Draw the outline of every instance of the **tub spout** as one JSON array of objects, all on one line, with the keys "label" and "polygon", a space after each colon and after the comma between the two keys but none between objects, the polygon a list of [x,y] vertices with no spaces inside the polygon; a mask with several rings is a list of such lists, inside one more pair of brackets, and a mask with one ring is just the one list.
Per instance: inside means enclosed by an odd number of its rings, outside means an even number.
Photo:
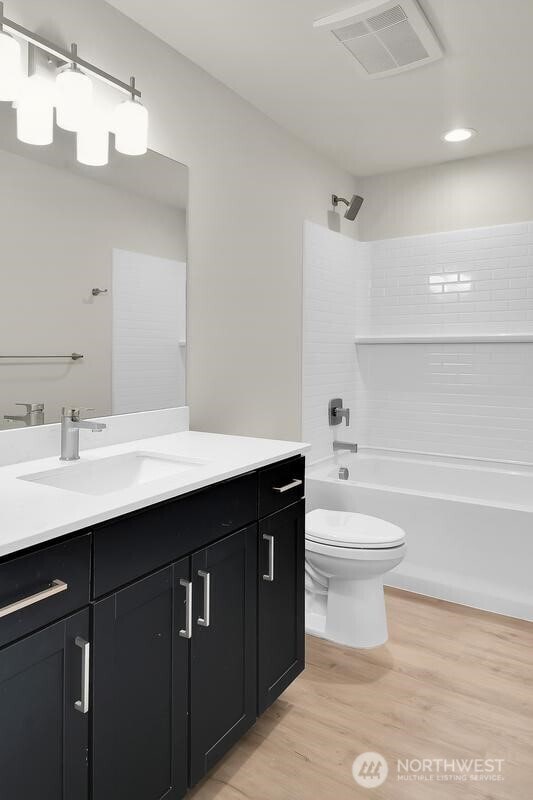
[{"label": "tub spout", "polygon": [[351,443],[339,441],[334,440],[333,443],[333,451],[342,450],[347,450],[353,453],[358,453],[358,447],[357,443]]}]

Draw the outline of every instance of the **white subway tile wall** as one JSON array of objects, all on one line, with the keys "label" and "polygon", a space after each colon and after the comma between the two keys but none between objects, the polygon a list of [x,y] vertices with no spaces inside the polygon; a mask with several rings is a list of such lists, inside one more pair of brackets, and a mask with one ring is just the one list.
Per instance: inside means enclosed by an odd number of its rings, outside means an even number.
[{"label": "white subway tile wall", "polygon": [[435,344],[358,346],[360,378],[364,383],[365,430],[361,437],[368,446],[437,453],[475,458],[533,462],[533,344],[492,344],[454,345]]},{"label": "white subway tile wall", "polygon": [[[354,360],[343,359],[351,373],[351,382],[343,375],[340,359],[333,370],[328,366],[327,392],[349,383],[357,405],[354,416],[358,421],[359,442],[372,446],[533,463],[533,344],[484,344],[446,345],[437,343],[426,345],[359,345]],[[352,242],[355,299],[352,314],[354,336],[514,333],[533,333],[533,222],[488,228],[372,242],[367,245],[364,268],[360,269],[358,243]],[[304,437],[314,443],[320,439],[317,457],[324,457],[327,438],[317,427],[324,421],[316,408],[311,416],[307,391],[317,400],[323,383],[317,346],[324,346],[322,332],[336,325],[337,312],[331,288],[328,303],[320,305],[320,296],[305,300]],[[332,282],[338,270],[340,242],[327,230],[321,237],[308,226],[305,269],[306,283],[312,285],[326,272]],[[342,303],[342,329],[347,331],[347,303],[349,270],[344,261],[338,277]],[[321,326],[317,326],[317,310],[320,306]],[[312,371],[307,367],[312,356],[315,360]]]},{"label": "white subway tile wall", "polygon": [[438,234],[377,241],[371,243],[372,277],[366,296],[361,296],[358,301],[367,311],[368,329],[356,328],[359,335],[417,334],[421,335],[522,332],[533,330],[533,223],[525,223]]},{"label": "white subway tile wall", "polygon": [[[318,225],[306,222],[304,238],[304,314],[303,379],[302,387],[303,401],[303,433],[305,440],[312,444],[311,460],[315,461],[331,455],[333,438],[356,442],[364,429],[362,414],[364,403],[361,394],[362,385],[357,366],[357,355],[354,339],[357,295],[368,291],[369,272],[368,245],[331,231]],[[330,429],[327,416],[329,399],[342,396],[345,406],[351,408],[351,425],[347,428],[344,422]]]},{"label": "white subway tile wall", "polygon": [[185,339],[186,319],[186,265],[174,260],[117,249],[113,250],[113,283],[112,292],[113,314],[112,355],[112,414],[121,414],[181,406],[185,403],[186,351],[179,343]]}]

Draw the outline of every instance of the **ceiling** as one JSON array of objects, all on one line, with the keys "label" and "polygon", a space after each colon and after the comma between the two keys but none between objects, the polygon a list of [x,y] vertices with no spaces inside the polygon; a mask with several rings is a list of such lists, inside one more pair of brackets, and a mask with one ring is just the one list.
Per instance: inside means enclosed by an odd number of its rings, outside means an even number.
[{"label": "ceiling", "polygon": [[[313,28],[314,19],[360,4],[361,0],[151,0],[108,0],[111,4],[192,60],[290,131],[356,175],[368,175],[533,144],[533,95],[531,91],[533,0],[419,0],[445,49],[445,59],[402,74],[373,80],[362,77],[355,62],[328,32]],[[455,127],[474,127],[480,134],[468,143],[450,145],[441,141],[441,133]]]}]

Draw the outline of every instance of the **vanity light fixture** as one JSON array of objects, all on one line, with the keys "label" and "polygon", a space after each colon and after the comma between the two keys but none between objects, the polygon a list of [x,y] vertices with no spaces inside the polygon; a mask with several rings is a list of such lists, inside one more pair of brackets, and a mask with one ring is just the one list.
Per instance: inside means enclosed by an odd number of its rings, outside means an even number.
[{"label": "vanity light fixture", "polygon": [[447,132],[442,136],[443,140],[449,143],[458,143],[466,141],[470,139],[478,133],[475,129],[467,128],[456,128],[458,129],[453,129]]},{"label": "vanity light fixture", "polygon": [[[81,163],[97,166],[107,165],[109,156],[109,131],[114,130],[117,151],[130,155],[142,155],[147,152],[148,142],[149,115],[147,109],[140,103],[141,93],[136,87],[135,78],[126,83],[79,57],[76,44],[68,50],[51,42],[4,16],[4,3],[0,0],[0,100],[13,101],[17,112],[17,136],[22,141],[37,145],[50,144],[53,140],[53,110],[55,105],[57,125],[78,135],[77,152]],[[92,99],[94,87],[92,77],[128,95],[128,100],[119,104],[110,120],[105,120]],[[59,71],[54,85],[41,75],[35,74],[31,64],[31,56],[35,49],[42,51],[59,64]],[[17,38],[29,44],[30,76],[24,79],[21,64],[21,49]]]},{"label": "vanity light fixture", "polygon": [[89,166],[106,166],[109,162],[109,132],[104,115],[94,108],[91,113],[82,125],[77,134],[77,160],[82,164]]},{"label": "vanity light fixture", "polygon": [[[87,119],[91,108],[93,92],[93,84],[90,78],[80,70],[75,61],[61,69],[56,78],[56,121],[58,126],[66,131],[75,132],[79,131]],[[71,51],[72,57],[77,58],[77,45],[72,43]]]},{"label": "vanity light fixture", "polygon": [[123,154],[135,156],[146,154],[148,146],[148,133],[149,117],[147,109],[138,101],[135,95],[135,79],[131,78],[131,84],[132,94],[131,98],[119,104],[114,112],[113,127],[115,135],[115,146],[117,151]]},{"label": "vanity light fixture", "polygon": [[54,129],[54,103],[52,86],[42,75],[34,74],[23,79],[15,104],[17,121],[17,137],[21,142],[38,146],[45,146],[53,143]]}]

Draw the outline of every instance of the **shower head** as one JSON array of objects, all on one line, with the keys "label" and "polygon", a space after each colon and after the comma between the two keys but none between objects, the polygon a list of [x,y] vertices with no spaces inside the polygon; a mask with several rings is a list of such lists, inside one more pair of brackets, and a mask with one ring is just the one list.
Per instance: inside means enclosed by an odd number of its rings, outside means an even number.
[{"label": "shower head", "polygon": [[351,221],[355,220],[364,201],[362,197],[357,195],[353,195],[350,201],[347,200],[334,194],[332,197],[332,202],[335,209],[340,202],[344,204],[348,207],[344,217]]}]

